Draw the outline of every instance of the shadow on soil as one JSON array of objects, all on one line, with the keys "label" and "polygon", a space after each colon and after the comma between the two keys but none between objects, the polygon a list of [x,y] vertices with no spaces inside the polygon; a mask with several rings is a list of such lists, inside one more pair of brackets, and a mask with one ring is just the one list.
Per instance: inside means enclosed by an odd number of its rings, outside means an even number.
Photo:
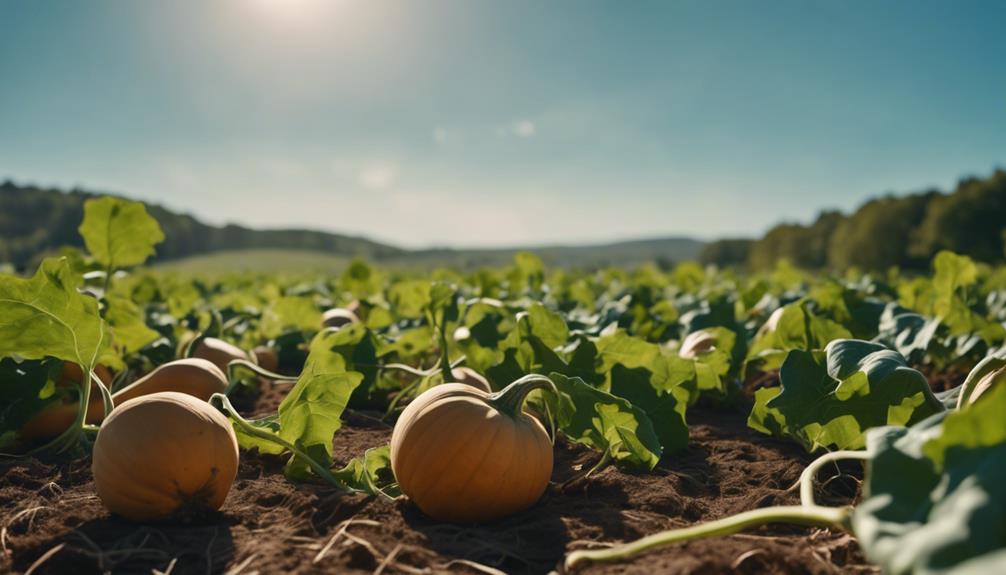
[{"label": "shadow on soil", "polygon": [[161,572],[206,574],[223,572],[234,559],[234,545],[228,516],[216,513],[198,522],[186,525],[150,525],[142,526],[114,517],[109,517],[87,521],[62,537],[48,542],[48,548],[37,548],[34,553],[23,553],[13,567],[18,571],[25,571],[35,563],[40,563],[34,573],[70,573],[79,574],[102,573],[151,573],[157,570]]}]

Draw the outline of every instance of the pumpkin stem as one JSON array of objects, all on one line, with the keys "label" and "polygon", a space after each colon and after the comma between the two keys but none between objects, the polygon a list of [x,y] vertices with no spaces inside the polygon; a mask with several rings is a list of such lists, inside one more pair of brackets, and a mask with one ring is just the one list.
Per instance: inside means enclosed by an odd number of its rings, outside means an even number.
[{"label": "pumpkin stem", "polygon": [[228,385],[224,393],[229,396],[232,391],[238,385],[240,381],[237,374],[238,370],[246,370],[251,372],[260,377],[271,380],[274,383],[294,383],[298,381],[299,377],[295,376],[289,376],[276,373],[267,370],[250,361],[241,359],[236,359],[228,362],[227,369]]},{"label": "pumpkin stem", "polygon": [[545,376],[537,374],[529,374],[511,383],[501,391],[491,394],[486,398],[487,402],[498,411],[513,418],[517,418],[522,414],[524,401],[529,393],[537,389],[549,389],[558,396],[558,391],[551,379]]},{"label": "pumpkin stem", "polygon": [[606,562],[624,560],[650,549],[672,543],[733,534],[752,527],[775,523],[816,526],[850,531],[851,507],[838,508],[800,505],[802,506],[782,506],[762,508],[740,513],[733,516],[704,523],[657,533],[634,541],[605,549],[573,551],[567,555],[563,562],[564,572],[569,573],[584,564],[592,562]]}]

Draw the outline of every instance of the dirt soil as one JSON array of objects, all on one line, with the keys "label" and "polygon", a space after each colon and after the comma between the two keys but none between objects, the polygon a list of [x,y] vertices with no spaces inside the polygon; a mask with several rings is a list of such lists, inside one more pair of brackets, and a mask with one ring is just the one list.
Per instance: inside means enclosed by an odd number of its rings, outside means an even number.
[{"label": "dirt soil", "polygon": [[[321,484],[291,483],[282,474],[281,460],[243,452],[239,475],[222,511],[188,523],[138,525],[108,514],[95,494],[88,461],[54,464],[31,460],[0,464],[0,572],[65,573],[262,573],[546,573],[555,569],[568,550],[594,548],[759,507],[800,502],[794,486],[810,457],[795,445],[758,434],[746,427],[744,414],[698,405],[688,413],[692,442],[685,452],[665,456],[654,472],[634,475],[612,467],[562,490],[556,486],[596,462],[598,453],[562,441],[557,446],[553,485],[539,503],[527,511],[494,524],[475,526],[444,524],[426,518],[406,501],[390,502],[360,495],[345,495]],[[854,539],[846,534],[811,528],[771,526],[740,535],[676,545],[650,552],[630,562],[590,567],[584,573],[698,574],[731,573],[879,573],[864,560]],[[336,460],[342,463],[388,441],[392,430],[370,414],[349,412],[334,441]],[[850,502],[859,486],[855,478],[844,477],[826,483],[825,504]],[[283,394],[271,390],[249,412],[268,413]]]}]

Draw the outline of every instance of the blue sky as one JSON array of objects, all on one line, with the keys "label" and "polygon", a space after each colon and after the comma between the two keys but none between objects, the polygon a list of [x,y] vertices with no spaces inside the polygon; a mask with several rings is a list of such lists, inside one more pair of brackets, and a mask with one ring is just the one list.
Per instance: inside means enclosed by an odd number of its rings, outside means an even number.
[{"label": "blue sky", "polygon": [[408,246],[522,244],[686,235],[704,238],[756,235],[782,220],[810,221],[821,208],[851,209],[873,195],[950,186],[960,177],[1006,166],[1006,48],[1002,36],[1006,2],[977,1],[739,1],[649,2],[433,0],[422,2],[328,0],[0,1],[0,179],[103,190],[163,203],[214,223],[234,222],[263,227],[298,226],[362,234]]}]

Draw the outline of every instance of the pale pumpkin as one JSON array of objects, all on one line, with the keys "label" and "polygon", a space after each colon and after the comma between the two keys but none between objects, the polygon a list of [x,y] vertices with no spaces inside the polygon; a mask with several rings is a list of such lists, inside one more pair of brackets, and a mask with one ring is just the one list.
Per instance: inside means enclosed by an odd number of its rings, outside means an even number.
[{"label": "pale pumpkin", "polygon": [[425,514],[437,520],[463,523],[492,521],[523,510],[534,504],[544,492],[550,479],[553,465],[553,448],[549,435],[539,421],[523,412],[524,399],[531,390],[552,387],[551,382],[542,376],[529,376],[513,383],[501,392],[490,394],[466,384],[450,383],[436,386],[420,395],[404,410],[394,428],[391,443],[391,464],[402,491]]},{"label": "pale pumpkin", "polygon": [[227,373],[230,362],[236,360],[242,360],[256,363],[256,358],[254,354],[249,354],[243,349],[218,338],[210,337],[204,337],[195,341],[192,347],[188,352],[189,357],[205,359],[213,363],[223,372]]},{"label": "pale pumpkin", "polygon": [[993,355],[984,359],[975,366],[962,384],[958,400],[957,409],[964,409],[979,400],[997,386],[1006,385],[1006,360]]},{"label": "pale pumpkin", "polygon": [[279,367],[279,360],[276,350],[270,346],[262,345],[254,348],[252,352],[255,357],[255,362],[264,369],[271,372],[276,372]]},{"label": "pale pumpkin", "polygon": [[780,307],[773,311],[773,312],[766,321],[759,329],[756,334],[756,338],[763,337],[769,333],[774,332],[777,328],[780,320],[785,312],[785,307]]},{"label": "pale pumpkin", "polygon": [[[56,383],[57,387],[78,387],[83,380],[83,370],[79,364],[72,362],[64,362],[61,369],[60,375]],[[103,365],[97,365],[94,369],[95,374],[106,386],[111,385],[113,378],[109,369]],[[92,389],[97,389],[92,381]]]},{"label": "pale pumpkin", "polygon": [[112,512],[134,521],[154,521],[168,518],[176,514],[221,509],[236,475],[239,459],[237,440],[229,420],[206,402],[186,394],[174,392],[160,392],[133,399],[114,410],[101,426],[94,444],[92,470],[96,491],[103,504]]},{"label": "pale pumpkin", "polygon": [[707,330],[698,330],[687,335],[682,342],[678,352],[679,357],[686,359],[695,359],[716,349],[718,343],[717,338],[714,332]]},{"label": "pale pumpkin", "polygon": [[455,383],[462,383],[479,389],[487,393],[491,393],[492,389],[490,384],[486,378],[471,368],[465,367],[460,367],[451,369],[451,374]]},{"label": "pale pumpkin", "polygon": [[336,328],[360,322],[359,318],[354,311],[344,308],[335,308],[325,311],[322,317],[322,328]]},{"label": "pale pumpkin", "polygon": [[[157,392],[172,391],[184,393],[206,401],[215,393],[223,393],[228,385],[227,377],[220,369],[208,360],[196,358],[187,358],[170,362],[160,366],[142,378],[123,388],[112,395],[113,406],[117,406],[130,399]],[[35,441],[55,438],[71,426],[76,418],[79,408],[78,401],[74,401],[50,407],[41,412],[24,425],[18,434],[23,441]],[[104,404],[97,387],[93,387],[85,422],[92,424],[99,424],[104,416]]]}]

